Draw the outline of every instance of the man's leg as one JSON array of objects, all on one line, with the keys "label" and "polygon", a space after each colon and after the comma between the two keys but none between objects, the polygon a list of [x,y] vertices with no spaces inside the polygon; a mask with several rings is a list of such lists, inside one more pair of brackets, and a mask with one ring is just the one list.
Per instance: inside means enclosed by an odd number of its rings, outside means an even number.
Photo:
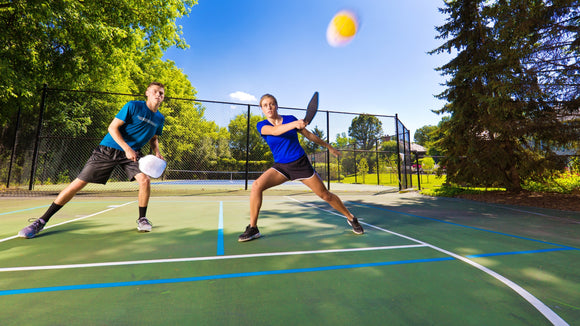
[{"label": "man's leg", "polygon": [[138,224],[138,230],[142,232],[147,232],[151,231],[152,227],[150,221],[146,218],[146,214],[150,197],[151,191],[150,181],[150,177],[142,173],[138,173],[135,178],[139,185],[138,198],[139,214],[137,222]]},{"label": "man's leg", "polygon": [[40,218],[36,220],[31,224],[20,231],[18,235],[24,238],[32,238],[36,236],[44,227],[53,215],[57,212],[67,203],[82,189],[89,183],[77,178],[70,184],[66,188],[62,190],[54,201],[44,214]]}]

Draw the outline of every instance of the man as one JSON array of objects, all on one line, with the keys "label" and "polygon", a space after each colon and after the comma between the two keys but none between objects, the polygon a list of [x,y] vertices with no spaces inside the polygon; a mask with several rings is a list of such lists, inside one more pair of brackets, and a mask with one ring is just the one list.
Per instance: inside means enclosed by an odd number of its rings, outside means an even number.
[{"label": "man", "polygon": [[124,105],[109,125],[107,134],[95,150],[76,179],[63,190],[59,194],[52,204],[42,216],[20,231],[18,236],[29,239],[35,237],[45,226],[49,219],[89,183],[95,183],[106,184],[116,166],[121,166],[126,173],[129,180],[136,180],[139,185],[138,197],[139,213],[137,223],[139,232],[149,232],[153,228],[150,222],[146,217],[146,213],[150,196],[150,178],[139,170],[138,159],[144,155],[139,151],[148,142],[156,157],[163,158],[160,152],[158,138],[162,134],[165,118],[158,110],[165,96],[164,85],[153,81],[146,90],[146,101],[131,101]]}]

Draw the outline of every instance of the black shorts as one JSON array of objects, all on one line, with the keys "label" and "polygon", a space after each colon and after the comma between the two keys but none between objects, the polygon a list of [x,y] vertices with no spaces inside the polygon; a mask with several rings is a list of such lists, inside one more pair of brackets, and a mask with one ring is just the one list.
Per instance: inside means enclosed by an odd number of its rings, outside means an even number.
[{"label": "black shorts", "polygon": [[292,162],[288,163],[276,163],[271,167],[283,175],[288,179],[292,181],[297,180],[307,179],[315,175],[316,172],[312,166],[306,155]]},{"label": "black shorts", "polygon": [[[125,172],[129,180],[133,181],[138,173],[141,173],[138,161],[137,162],[127,159],[124,151],[101,145],[99,145],[92,153],[80,174],[78,175],[78,179],[92,183],[106,184],[116,166],[121,166]],[[137,152],[138,159],[143,156],[141,152]]]}]

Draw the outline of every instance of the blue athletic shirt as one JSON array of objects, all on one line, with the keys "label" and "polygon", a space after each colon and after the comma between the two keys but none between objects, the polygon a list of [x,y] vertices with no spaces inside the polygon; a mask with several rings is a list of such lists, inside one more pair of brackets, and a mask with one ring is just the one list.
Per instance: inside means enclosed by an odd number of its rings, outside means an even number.
[{"label": "blue athletic shirt", "polygon": [[[298,139],[297,130],[293,129],[279,136],[269,135],[263,135],[261,132],[262,127],[266,125],[274,126],[266,119],[257,123],[257,129],[261,136],[267,143],[273,153],[274,161],[277,163],[287,163],[292,162],[300,158],[306,154],[304,150],[301,146]],[[282,115],[283,120],[283,124],[289,123],[298,120],[296,117],[289,115]]]},{"label": "blue athletic shirt", "polygon": [[[138,151],[148,142],[150,141],[153,136],[162,134],[162,130],[164,125],[165,117],[158,111],[154,113],[147,106],[145,101],[130,101],[124,105],[115,117],[125,122],[119,129],[124,140],[133,150]],[[112,148],[123,150],[120,145],[116,143],[110,133],[107,133],[100,144]]]}]

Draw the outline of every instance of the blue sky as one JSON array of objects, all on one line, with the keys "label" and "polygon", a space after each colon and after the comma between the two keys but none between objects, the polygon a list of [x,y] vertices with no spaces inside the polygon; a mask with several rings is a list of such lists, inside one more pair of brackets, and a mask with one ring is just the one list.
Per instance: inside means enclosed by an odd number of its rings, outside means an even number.
[{"label": "blue sky", "polygon": [[[199,0],[199,4],[193,7],[189,16],[177,21],[183,28],[183,36],[191,48],[185,50],[172,48],[167,51],[164,58],[174,61],[184,72],[198,92],[198,99],[252,103],[266,92],[276,96],[281,107],[305,107],[313,92],[320,91],[320,110],[392,115],[396,113],[411,133],[411,139],[416,129],[426,125],[436,125],[442,118],[430,110],[442,108],[444,102],[433,97],[445,89],[440,84],[446,79],[433,69],[449,61],[451,57],[444,55],[428,55],[427,52],[441,45],[443,41],[434,39],[437,34],[434,27],[442,25],[446,19],[436,8],[443,6],[443,1],[425,0],[297,0],[289,1],[267,0]],[[361,23],[357,35],[347,46],[335,48],[326,42],[326,29],[333,16],[344,8],[357,12]]]}]

